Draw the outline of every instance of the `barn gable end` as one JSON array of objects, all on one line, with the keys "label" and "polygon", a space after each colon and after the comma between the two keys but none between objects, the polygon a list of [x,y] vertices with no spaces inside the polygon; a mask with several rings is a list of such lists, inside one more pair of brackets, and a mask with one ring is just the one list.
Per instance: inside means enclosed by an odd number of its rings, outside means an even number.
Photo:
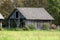
[{"label": "barn gable end", "polygon": [[9,19],[16,19],[25,18],[22,14],[18,9],[15,9],[10,15],[8,18]]}]

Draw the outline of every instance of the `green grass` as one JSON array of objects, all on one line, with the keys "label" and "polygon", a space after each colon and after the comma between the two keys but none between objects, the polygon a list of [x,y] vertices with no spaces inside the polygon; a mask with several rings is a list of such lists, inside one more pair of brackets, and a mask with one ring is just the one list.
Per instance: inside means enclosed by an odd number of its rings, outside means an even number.
[{"label": "green grass", "polygon": [[60,40],[60,32],[58,31],[0,31],[0,40]]}]

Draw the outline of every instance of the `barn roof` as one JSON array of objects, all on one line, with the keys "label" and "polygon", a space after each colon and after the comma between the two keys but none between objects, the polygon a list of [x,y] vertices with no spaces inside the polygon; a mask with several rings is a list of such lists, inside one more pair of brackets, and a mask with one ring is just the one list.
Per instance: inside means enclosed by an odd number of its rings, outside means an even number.
[{"label": "barn roof", "polygon": [[4,18],[0,12],[0,19],[4,19]]},{"label": "barn roof", "polygon": [[17,8],[22,14],[26,19],[33,19],[46,20],[54,20],[54,18],[43,8]]}]

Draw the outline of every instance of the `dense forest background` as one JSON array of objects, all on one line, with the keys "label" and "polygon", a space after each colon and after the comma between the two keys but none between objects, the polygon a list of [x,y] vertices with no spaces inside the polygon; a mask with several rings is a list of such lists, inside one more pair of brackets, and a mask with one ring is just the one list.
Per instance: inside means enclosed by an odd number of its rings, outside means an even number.
[{"label": "dense forest background", "polygon": [[59,25],[60,25],[59,21],[60,23],[60,0],[0,0],[0,11],[6,19],[12,11],[17,7],[38,7],[36,8],[41,7],[43,7],[53,16],[55,20],[53,22],[54,24]]}]

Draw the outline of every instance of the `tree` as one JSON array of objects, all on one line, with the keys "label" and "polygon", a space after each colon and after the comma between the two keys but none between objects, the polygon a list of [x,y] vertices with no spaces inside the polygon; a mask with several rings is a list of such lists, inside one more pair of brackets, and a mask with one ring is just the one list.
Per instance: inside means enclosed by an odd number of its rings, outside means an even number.
[{"label": "tree", "polygon": [[28,7],[42,7],[46,8],[47,6],[47,0],[24,0],[26,1],[21,1],[23,2],[23,6]]},{"label": "tree", "polygon": [[2,2],[4,3],[1,3],[0,7],[0,11],[3,15],[4,17],[8,17],[6,16],[10,14],[8,13],[11,13],[13,11],[14,7],[10,0],[3,0]]},{"label": "tree", "polygon": [[52,22],[55,23],[56,25],[60,25],[59,21],[60,23],[60,0],[48,0],[48,5],[49,3],[48,8],[49,13],[56,19]]}]

